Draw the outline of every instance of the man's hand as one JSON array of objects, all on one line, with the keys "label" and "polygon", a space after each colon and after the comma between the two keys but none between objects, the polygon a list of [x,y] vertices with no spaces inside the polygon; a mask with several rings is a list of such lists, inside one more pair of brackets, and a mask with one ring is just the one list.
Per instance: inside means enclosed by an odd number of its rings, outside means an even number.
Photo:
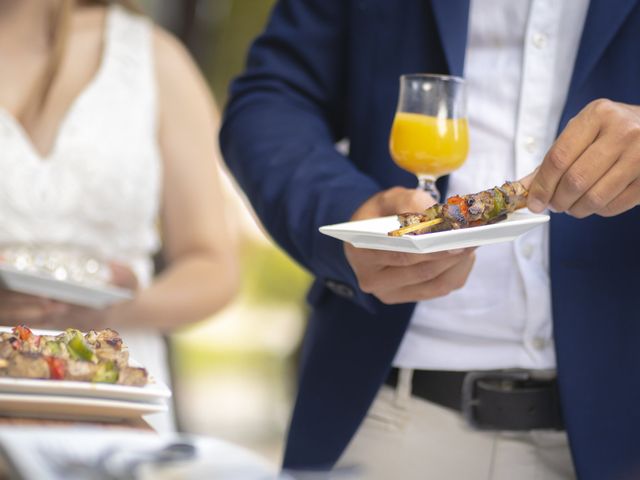
[{"label": "man's hand", "polygon": [[640,107],[600,99],[590,103],[574,118],[567,125],[545,157],[532,182],[529,195],[528,208],[534,212],[540,212],[547,207],[559,212],[566,212],[575,217],[582,218],[592,214],[604,216],[615,216],[640,204]]},{"label": "man's hand", "polygon": [[[382,251],[356,248],[345,243],[345,254],[358,280],[360,288],[365,292],[372,294],[385,304],[393,304],[419,301],[446,295],[452,291],[461,288],[465,283],[475,260],[474,249],[459,250],[454,252],[441,252],[430,254],[414,254]],[[426,193],[418,190],[395,187],[375,195],[368,200],[356,211],[351,220],[359,220],[411,211],[420,212],[436,202]]]}]

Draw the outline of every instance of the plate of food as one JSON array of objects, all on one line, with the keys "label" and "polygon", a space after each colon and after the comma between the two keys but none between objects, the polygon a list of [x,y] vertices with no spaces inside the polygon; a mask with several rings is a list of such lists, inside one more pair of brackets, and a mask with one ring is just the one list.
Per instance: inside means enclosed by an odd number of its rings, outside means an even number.
[{"label": "plate of food", "polygon": [[83,333],[72,328],[62,331],[32,330],[24,326],[12,327],[0,327],[0,396],[23,394],[77,398],[81,397],[104,400],[153,403],[165,408],[164,403],[171,395],[169,388],[152,377],[145,368],[130,358],[128,349],[116,331],[108,329]]},{"label": "plate of food", "polygon": [[473,194],[449,197],[444,203],[437,204],[422,212],[400,213],[396,216],[382,217],[320,227],[320,233],[351,243],[354,247],[411,253],[430,253],[511,241],[528,231],[549,221],[549,216],[544,214],[534,214],[524,209],[528,193],[525,187],[518,182],[507,182],[501,186]]}]

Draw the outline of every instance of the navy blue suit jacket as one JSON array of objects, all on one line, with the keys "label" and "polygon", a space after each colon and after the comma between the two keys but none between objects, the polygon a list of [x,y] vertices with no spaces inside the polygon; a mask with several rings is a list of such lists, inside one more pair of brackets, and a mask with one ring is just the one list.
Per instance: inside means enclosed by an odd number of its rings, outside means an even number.
[{"label": "navy blue suit jacket", "polygon": [[[387,142],[397,100],[398,78],[401,73],[430,72],[462,74],[469,6],[467,0],[282,0],[277,4],[266,29],[251,48],[245,73],[233,83],[221,133],[221,145],[226,161],[274,240],[317,277],[308,299],[313,309],[304,343],[297,400],[290,425],[285,468],[322,468],[334,465],[358,427],[386,375],[415,305],[387,306],[360,291],[339,242],[318,233],[318,226],[347,221],[360,204],[379,191],[396,185],[415,186],[415,177],[394,166],[389,156]],[[581,478],[607,479],[640,473],[640,250],[639,245],[640,211],[635,209],[614,218],[590,217],[580,221],[564,215],[552,215],[550,251],[554,329],[562,402],[575,465]],[[592,0],[560,128],[590,101],[600,97],[640,105],[640,2],[636,0]],[[348,158],[335,151],[334,143],[344,137],[351,141]]]}]

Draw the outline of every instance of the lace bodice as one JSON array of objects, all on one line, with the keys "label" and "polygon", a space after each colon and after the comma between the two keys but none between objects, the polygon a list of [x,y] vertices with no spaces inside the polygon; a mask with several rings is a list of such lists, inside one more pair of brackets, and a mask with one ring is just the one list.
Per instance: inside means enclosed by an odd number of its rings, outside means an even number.
[{"label": "lace bodice", "polygon": [[107,15],[102,63],[96,75],[71,105],[60,127],[51,153],[45,157],[39,154],[18,122],[0,107],[0,243],[73,246],[95,252],[106,259],[128,264],[135,270],[142,284],[148,283],[152,273],[150,257],[160,244],[156,228],[161,184],[161,165],[157,137],[155,78],[153,64],[151,27],[149,22],[118,7],[111,7]]}]

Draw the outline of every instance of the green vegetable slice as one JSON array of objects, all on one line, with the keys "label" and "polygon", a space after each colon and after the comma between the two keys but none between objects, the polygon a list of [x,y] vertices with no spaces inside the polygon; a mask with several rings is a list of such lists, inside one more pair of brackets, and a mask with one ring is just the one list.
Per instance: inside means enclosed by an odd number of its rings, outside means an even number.
[{"label": "green vegetable slice", "polygon": [[92,379],[93,382],[108,383],[116,383],[118,379],[119,373],[115,363],[111,361],[108,361],[100,364],[97,371]]},{"label": "green vegetable slice", "polygon": [[90,346],[86,343],[81,333],[77,331],[70,339],[68,343],[69,352],[73,356],[80,359],[88,361],[95,361],[96,358],[94,353]]}]

